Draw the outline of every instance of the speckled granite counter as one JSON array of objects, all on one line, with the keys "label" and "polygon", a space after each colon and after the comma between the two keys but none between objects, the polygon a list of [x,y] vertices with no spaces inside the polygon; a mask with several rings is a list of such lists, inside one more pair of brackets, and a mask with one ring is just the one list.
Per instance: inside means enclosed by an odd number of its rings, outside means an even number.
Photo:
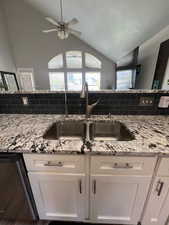
[{"label": "speckled granite counter", "polygon": [[[91,153],[87,147],[83,145],[83,141],[57,140],[45,140],[43,136],[46,130],[56,121],[65,119],[63,115],[44,115],[4,114],[0,114],[0,152],[12,152],[35,153],[57,153],[64,154],[62,153],[81,154],[82,145],[85,153],[96,154],[115,154],[119,155],[123,154],[132,155],[142,155],[165,154],[169,155],[169,116],[120,116],[120,115],[108,117],[109,116],[92,116],[89,120],[112,120],[118,121],[124,123],[135,137],[135,139],[131,141],[95,141],[91,143],[92,151]],[[85,120],[85,116],[75,115],[71,115],[65,120]]]}]

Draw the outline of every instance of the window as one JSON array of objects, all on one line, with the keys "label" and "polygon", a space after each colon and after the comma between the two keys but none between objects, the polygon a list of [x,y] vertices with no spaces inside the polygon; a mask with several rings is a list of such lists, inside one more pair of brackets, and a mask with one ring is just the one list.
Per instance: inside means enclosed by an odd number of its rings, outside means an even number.
[{"label": "window", "polygon": [[68,90],[72,90],[77,91],[82,89],[82,73],[76,72],[68,72],[67,74],[67,78]]},{"label": "window", "polygon": [[1,73],[0,75],[0,91],[5,90],[5,88],[2,78]]},{"label": "window", "polygon": [[91,68],[101,68],[101,61],[99,60],[94,56],[88,53],[85,53],[85,63],[86,67]]},{"label": "window", "polygon": [[18,87],[16,79],[16,76],[14,74],[10,74],[6,73],[5,75],[4,73],[4,77],[6,84],[6,85],[9,91],[18,91]]},{"label": "window", "polygon": [[82,53],[79,51],[70,51],[66,53],[66,62],[67,68],[82,68]]},{"label": "window", "polygon": [[122,71],[117,71],[116,85],[116,89],[120,89],[118,90],[125,89],[131,89],[133,85],[132,86],[133,82],[133,71],[131,70],[120,70]]},{"label": "window", "polygon": [[60,54],[56,56],[49,61],[48,65],[48,69],[56,69],[63,68],[63,54]]},{"label": "window", "polygon": [[89,90],[94,90],[92,91],[100,90],[100,72],[87,72],[86,75],[86,81],[88,84]]},{"label": "window", "polygon": [[65,90],[64,74],[63,72],[49,72],[49,76],[50,88],[51,91],[61,91]]},{"label": "window", "polygon": [[26,91],[33,91],[35,90],[35,86],[33,73],[33,69],[31,68],[18,68],[18,70],[17,70],[20,82],[21,90]]},{"label": "window", "polygon": [[56,91],[61,90],[65,90],[65,89],[73,91],[80,91],[82,88],[83,82],[87,81],[89,88],[89,90],[100,90],[101,84],[101,73],[102,65],[101,61],[94,56],[88,53],[84,53],[80,51],[69,51],[62,54],[59,54],[49,61],[48,66],[49,72],[49,76],[50,90]]},{"label": "window", "polygon": [[15,73],[0,71],[0,91],[4,90],[9,91],[18,91],[19,89],[19,87],[16,75]]}]

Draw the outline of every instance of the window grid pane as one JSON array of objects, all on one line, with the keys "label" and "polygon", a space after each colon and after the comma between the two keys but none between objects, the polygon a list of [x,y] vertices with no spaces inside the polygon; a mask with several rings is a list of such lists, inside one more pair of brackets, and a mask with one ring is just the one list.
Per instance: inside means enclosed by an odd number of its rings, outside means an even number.
[{"label": "window grid pane", "polygon": [[88,53],[85,53],[85,63],[86,67],[91,68],[96,68],[101,69],[101,61],[94,56]]},{"label": "window grid pane", "polygon": [[78,51],[68,51],[70,52],[66,52],[66,62],[67,68],[82,68],[82,52]]},{"label": "window grid pane", "polygon": [[50,72],[49,74],[50,90],[53,91],[64,91],[65,89],[64,73],[62,72]]},{"label": "window grid pane", "polygon": [[100,90],[100,84],[101,76],[100,72],[87,72],[85,76],[86,81],[88,84],[89,90],[96,91],[96,90]]},{"label": "window grid pane", "polygon": [[118,87],[115,87],[119,90],[126,89],[126,90],[132,88],[132,70],[125,70],[121,71],[118,71],[117,73],[117,77],[116,86]]},{"label": "window grid pane", "polygon": [[63,68],[63,54],[60,54],[56,56],[49,61],[48,65],[48,69],[58,69]]},{"label": "window grid pane", "polygon": [[77,72],[68,72],[67,75],[67,82],[68,90],[78,91],[82,89],[82,73],[80,72],[81,73]]}]

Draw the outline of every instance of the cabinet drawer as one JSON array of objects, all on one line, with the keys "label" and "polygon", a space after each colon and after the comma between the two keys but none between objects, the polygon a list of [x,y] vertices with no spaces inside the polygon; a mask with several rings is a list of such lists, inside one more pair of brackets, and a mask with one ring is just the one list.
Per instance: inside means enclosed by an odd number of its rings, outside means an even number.
[{"label": "cabinet drawer", "polygon": [[169,158],[162,158],[158,169],[157,174],[159,176],[169,176]]},{"label": "cabinet drawer", "polygon": [[91,160],[91,172],[94,174],[109,174],[128,175],[128,174],[135,175],[152,175],[155,166],[156,160],[156,158],[154,157],[120,157],[114,156],[116,157],[108,156],[93,156]]},{"label": "cabinet drawer", "polygon": [[84,157],[82,156],[61,155],[40,155],[42,154],[37,155],[33,154],[24,154],[24,158],[26,166],[28,171],[53,171],[61,173],[84,173],[85,169]]}]

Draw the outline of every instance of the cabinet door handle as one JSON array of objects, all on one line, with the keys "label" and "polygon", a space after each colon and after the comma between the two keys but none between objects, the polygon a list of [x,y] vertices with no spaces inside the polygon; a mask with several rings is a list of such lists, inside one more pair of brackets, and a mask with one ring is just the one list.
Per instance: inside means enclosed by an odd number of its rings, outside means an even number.
[{"label": "cabinet door handle", "polygon": [[82,193],[82,182],[83,181],[79,180],[79,191],[81,195]]},{"label": "cabinet door handle", "polygon": [[93,180],[93,194],[96,194],[96,180]]},{"label": "cabinet door handle", "polygon": [[134,167],[128,163],[126,163],[123,165],[119,165],[118,163],[114,163],[113,168],[116,169],[131,169]]},{"label": "cabinet door handle", "polygon": [[157,196],[160,196],[164,185],[164,182],[162,182],[159,180],[157,184],[156,190],[157,192]]},{"label": "cabinet door handle", "polygon": [[61,162],[56,163],[52,162],[48,161],[50,162],[45,163],[44,166],[50,166],[53,167],[51,166],[59,167],[63,167],[63,163]]}]

